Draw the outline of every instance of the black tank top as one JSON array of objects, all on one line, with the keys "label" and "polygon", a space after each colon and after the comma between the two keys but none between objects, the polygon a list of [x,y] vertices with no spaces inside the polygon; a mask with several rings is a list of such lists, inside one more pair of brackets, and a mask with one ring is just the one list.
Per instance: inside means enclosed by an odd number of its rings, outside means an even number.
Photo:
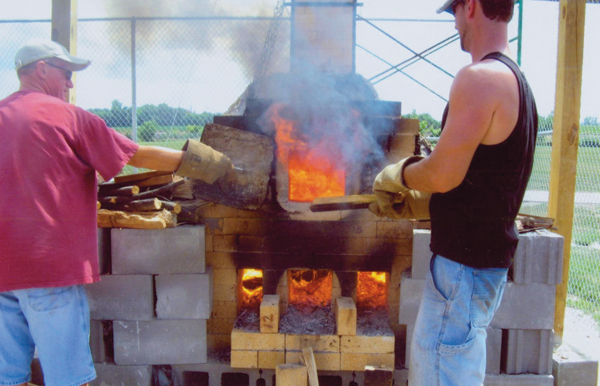
[{"label": "black tank top", "polygon": [[[499,144],[491,145],[480,144],[476,150],[466,175],[461,184],[449,192],[433,194],[430,203],[431,225],[431,249],[433,253],[438,254],[457,262],[476,268],[507,268],[511,266],[518,242],[518,234],[515,224],[515,220],[522,201],[532,168],[538,123],[537,111],[534,99],[528,83],[518,66],[510,59],[501,53],[497,52],[486,55],[483,59],[495,59],[507,65],[518,79],[520,103],[517,124],[508,138]],[[442,120],[442,130],[448,113],[447,105]]]}]

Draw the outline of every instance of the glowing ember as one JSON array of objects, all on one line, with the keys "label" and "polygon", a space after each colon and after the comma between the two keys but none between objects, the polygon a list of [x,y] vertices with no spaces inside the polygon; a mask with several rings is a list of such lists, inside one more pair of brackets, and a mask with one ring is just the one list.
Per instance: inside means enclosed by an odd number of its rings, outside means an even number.
[{"label": "glowing ember", "polygon": [[242,309],[258,309],[262,300],[263,294],[262,278],[263,274],[261,270],[249,269],[243,269],[241,276],[241,281],[242,297],[240,307]]},{"label": "glowing ember", "polygon": [[387,308],[387,274],[384,272],[359,272],[358,274],[356,296],[357,304],[357,308]]},{"label": "glowing ember", "polygon": [[289,303],[299,308],[305,307],[309,308],[318,307],[330,307],[331,303],[333,279],[332,271],[324,270],[289,270],[288,282],[289,292]]},{"label": "glowing ember", "polygon": [[345,166],[344,158],[338,148],[338,142],[340,138],[309,145],[307,141],[297,129],[297,123],[282,117],[280,112],[286,105],[277,103],[273,108],[273,114],[271,118],[274,124],[276,132],[277,154],[279,160],[288,168],[289,179],[289,200],[299,202],[310,202],[317,197],[341,196],[345,194]]}]

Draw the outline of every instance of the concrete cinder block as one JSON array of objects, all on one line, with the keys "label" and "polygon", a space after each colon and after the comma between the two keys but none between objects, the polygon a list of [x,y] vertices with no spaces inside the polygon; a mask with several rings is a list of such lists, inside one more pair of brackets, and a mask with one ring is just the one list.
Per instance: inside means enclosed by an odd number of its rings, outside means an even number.
[{"label": "concrete cinder block", "polygon": [[597,386],[599,379],[599,364],[598,360],[592,360],[579,353],[563,342],[559,349],[553,354],[553,366],[552,373],[555,379],[555,386]]},{"label": "concrete cinder block", "polygon": [[488,375],[485,376],[484,382],[483,386],[554,386],[554,379],[552,375],[535,375],[531,374],[517,375]]},{"label": "concrete cinder block", "polygon": [[114,359],[116,364],[122,365],[184,364],[195,363],[205,363],[207,359],[207,345],[206,320],[155,320],[153,321],[114,321],[113,325],[114,341]]},{"label": "concrete cinder block", "polygon": [[154,316],[154,302],[153,279],[152,275],[103,275],[100,282],[86,285],[91,319],[100,320],[152,320]]},{"label": "concrete cinder block", "polygon": [[209,267],[204,274],[186,274],[164,275],[157,275],[155,279],[157,297],[156,314],[158,319],[209,319],[212,311],[213,297],[213,279],[212,268]]},{"label": "concrete cinder block", "polygon": [[486,344],[486,374],[500,374],[502,353],[502,330],[498,329],[488,328],[486,332],[487,332]]},{"label": "concrete cinder block", "polygon": [[[502,330],[489,328],[485,331],[487,332],[486,345],[486,374],[498,374],[500,373],[502,354]],[[411,344],[414,332],[414,324],[412,324],[407,326],[407,331],[405,363],[405,367],[408,368],[410,363],[410,356]]]},{"label": "concrete cinder block", "polygon": [[540,230],[521,234],[519,237],[519,241],[512,269],[512,278],[514,283],[519,284],[539,283],[550,284],[558,284],[562,281],[563,251],[563,246],[564,240],[563,236],[556,234],[547,230]]},{"label": "concrete cinder block", "polygon": [[99,265],[100,274],[110,274],[111,250],[111,241],[110,243],[111,228],[97,228],[98,253]]},{"label": "concrete cinder block", "polygon": [[152,386],[152,366],[120,366],[109,364],[95,364],[97,378],[89,383],[92,386],[121,386],[125,385],[146,386]]},{"label": "concrete cinder block", "polygon": [[205,273],[205,236],[204,225],[195,226],[182,226],[158,230],[124,229],[112,229],[111,234],[112,270],[113,274],[180,274]]},{"label": "concrete cinder block", "polygon": [[96,320],[90,320],[90,348],[94,364],[95,363],[102,363],[106,361],[106,351],[104,337],[104,327],[102,321]]},{"label": "concrete cinder block", "polygon": [[490,325],[492,328],[507,329],[519,329],[544,330],[553,329],[554,325],[554,318],[556,286],[552,285],[535,283],[525,285],[508,282],[506,285],[502,301]]},{"label": "concrete cinder block", "polygon": [[552,373],[553,330],[506,330],[506,348],[505,352],[506,358],[506,374],[523,374],[527,373],[534,374],[547,375]]},{"label": "concrete cinder block", "polygon": [[400,291],[400,301],[399,324],[403,324],[410,325],[415,323],[423,294],[425,280],[415,279],[411,278],[409,274],[403,273],[401,278]]},{"label": "concrete cinder block", "polygon": [[413,239],[412,262],[411,273],[413,279],[424,279],[429,271],[430,267],[430,262],[432,255],[430,248],[431,238],[431,231],[427,229],[413,229]]},{"label": "concrete cinder block", "polygon": [[[523,285],[507,282],[502,301],[489,327],[500,329],[552,329],[554,325],[554,314],[556,285],[552,285],[535,283]],[[412,279],[408,274],[403,273],[400,289],[400,301],[399,324],[411,325],[415,322],[423,292],[425,280]]]}]

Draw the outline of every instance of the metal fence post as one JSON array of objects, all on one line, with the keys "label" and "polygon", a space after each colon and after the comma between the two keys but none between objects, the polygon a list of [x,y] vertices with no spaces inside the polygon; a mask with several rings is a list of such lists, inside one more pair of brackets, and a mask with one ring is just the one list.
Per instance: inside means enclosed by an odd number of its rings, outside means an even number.
[{"label": "metal fence post", "polygon": [[132,140],[137,143],[138,142],[137,135],[137,116],[136,93],[136,22],[135,17],[132,17],[131,22],[131,63],[132,85]]}]

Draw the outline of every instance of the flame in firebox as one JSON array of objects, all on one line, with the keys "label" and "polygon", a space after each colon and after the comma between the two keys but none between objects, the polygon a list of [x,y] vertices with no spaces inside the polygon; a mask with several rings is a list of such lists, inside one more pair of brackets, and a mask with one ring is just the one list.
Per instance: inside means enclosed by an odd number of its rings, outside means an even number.
[{"label": "flame in firebox", "polygon": [[258,309],[262,300],[263,294],[263,287],[262,282],[263,274],[261,270],[251,269],[242,269],[241,281],[242,297],[240,307],[243,309]]},{"label": "flame in firebox", "polygon": [[387,308],[387,276],[386,272],[359,272],[357,280],[357,288],[356,292],[357,308],[366,309],[364,308],[380,309]]},{"label": "flame in firebox", "polygon": [[[276,130],[277,157],[288,168],[289,192],[288,200],[298,202],[310,202],[317,197],[341,196],[345,194],[345,164],[344,159],[337,146],[333,141],[325,141],[315,144],[309,142],[298,129],[297,122],[282,117],[280,113],[285,106],[284,104],[275,104],[273,108],[273,114],[271,118]],[[336,138],[337,141],[346,140],[342,138]]]}]

